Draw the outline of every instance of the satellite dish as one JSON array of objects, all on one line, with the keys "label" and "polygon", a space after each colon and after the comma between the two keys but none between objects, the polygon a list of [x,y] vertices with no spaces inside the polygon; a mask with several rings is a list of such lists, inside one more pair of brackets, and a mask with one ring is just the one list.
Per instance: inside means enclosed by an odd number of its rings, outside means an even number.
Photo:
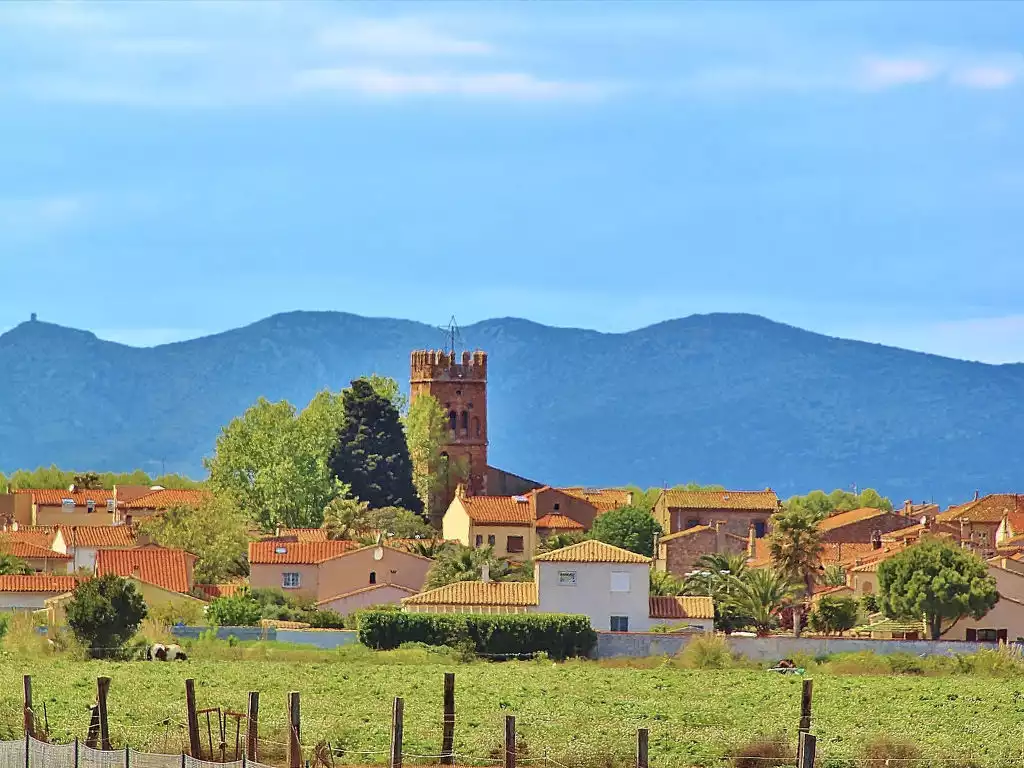
[{"label": "satellite dish", "polygon": [[377,546],[374,551],[373,556],[374,560],[378,561],[382,560],[384,555],[384,551],[383,547]]}]

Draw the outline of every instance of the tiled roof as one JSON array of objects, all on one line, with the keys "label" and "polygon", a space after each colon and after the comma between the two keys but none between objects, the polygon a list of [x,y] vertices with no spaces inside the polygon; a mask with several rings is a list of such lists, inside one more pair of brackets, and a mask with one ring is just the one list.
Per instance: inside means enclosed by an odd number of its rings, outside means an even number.
[{"label": "tiled roof", "polygon": [[69,548],[78,547],[100,548],[104,547],[117,548],[130,548],[136,546],[137,540],[134,528],[128,525],[117,525],[115,526],[85,526],[63,527],[62,531],[66,544]]},{"label": "tiled roof", "polygon": [[48,506],[61,506],[64,499],[72,499],[77,506],[86,506],[88,501],[92,501],[105,512],[107,502],[114,499],[114,492],[110,490],[92,490],[71,492],[65,489],[19,489],[14,492],[32,494],[34,504]]},{"label": "tiled roof", "polygon": [[847,592],[853,593],[852,588],[846,585],[840,585],[828,586],[816,584],[812,588],[812,594],[814,598],[819,598],[835,594]]},{"label": "tiled roof", "polygon": [[471,496],[459,498],[467,514],[474,523],[494,525],[532,525],[534,521],[534,514],[528,496]]},{"label": "tiled roof", "polygon": [[199,506],[211,496],[208,491],[185,489],[178,490],[172,489],[156,490],[130,502],[120,505],[121,509],[127,510],[140,509],[150,509],[159,510],[182,506]]},{"label": "tiled roof", "polygon": [[400,584],[379,583],[366,586],[343,593],[334,596],[317,602],[318,607],[336,600],[341,599],[387,587],[403,591],[411,595],[416,594],[417,590],[408,587]]},{"label": "tiled roof", "polygon": [[712,598],[707,596],[651,596],[649,600],[649,617],[659,619],[714,619],[714,607]]},{"label": "tiled roof", "polygon": [[771,489],[762,491],[696,491],[670,490],[662,492],[669,508],[697,509],[748,510],[775,512],[779,507],[779,499]]},{"label": "tiled roof", "polygon": [[57,529],[49,526],[22,526],[15,530],[7,530],[0,533],[0,541],[20,542],[47,549],[52,549],[57,535]]},{"label": "tiled roof", "polygon": [[196,556],[181,550],[164,548],[155,546],[121,550],[115,549],[101,549],[97,551],[96,564],[96,572],[99,577],[110,572],[126,578],[136,576],[140,580],[173,592],[188,593],[190,589],[188,578],[188,566],[189,558],[194,560]]},{"label": "tiled roof", "polygon": [[578,522],[566,516],[558,514],[547,514],[536,520],[536,528],[568,530],[584,530],[584,526]]},{"label": "tiled roof", "polygon": [[1024,495],[1018,494],[992,494],[960,506],[952,507],[936,516],[937,521],[948,523],[955,523],[962,519],[972,522],[987,523],[1000,523],[1004,514],[1010,517],[1011,521],[1024,522]]},{"label": "tiled roof", "polygon": [[851,562],[847,561],[848,568],[850,572],[876,572],[879,564],[884,561],[906,550],[905,546],[898,545],[893,547],[887,547],[881,550],[876,550],[870,555],[856,559]]},{"label": "tiled roof", "polygon": [[58,594],[73,591],[79,582],[78,578],[74,576],[42,574],[32,575],[0,575],[0,592],[8,593],[17,592],[53,592]]},{"label": "tiled roof", "polygon": [[819,530],[824,532],[833,530],[884,515],[889,514],[887,510],[866,507],[837,513],[830,516],[819,522],[818,526]]},{"label": "tiled roof", "polygon": [[11,555],[20,559],[37,559],[72,560],[71,556],[53,550],[46,546],[40,546],[0,535],[0,553]]},{"label": "tiled roof", "polygon": [[456,582],[403,599],[403,604],[414,605],[490,606],[532,606],[538,604],[538,592],[536,582],[498,582],[462,581]]},{"label": "tiled roof", "polygon": [[621,488],[590,489],[582,487],[567,487],[555,489],[564,493],[589,502],[601,513],[628,505],[631,500],[631,493]]},{"label": "tiled roof", "polygon": [[537,556],[534,562],[569,562],[592,563],[638,564],[649,564],[651,559],[628,550],[595,540],[588,540]]},{"label": "tiled roof", "polygon": [[241,581],[237,582],[214,584],[195,584],[195,588],[204,594],[207,598],[212,599],[220,597],[231,597],[243,590],[248,586],[247,582]]},{"label": "tiled roof", "polygon": [[277,536],[282,538],[289,537],[295,537],[297,541],[302,542],[327,541],[328,537],[327,530],[323,528],[279,528]]},{"label": "tiled roof", "polygon": [[268,541],[250,542],[248,550],[250,564],[287,564],[291,565],[318,564],[338,556],[359,546],[356,542],[349,540],[336,540],[309,542],[286,542],[270,540]]},{"label": "tiled roof", "polygon": [[820,560],[824,564],[848,564],[853,562],[858,558],[868,557],[877,551],[871,543],[863,543],[859,542],[853,543],[844,542],[840,543],[824,542]]}]

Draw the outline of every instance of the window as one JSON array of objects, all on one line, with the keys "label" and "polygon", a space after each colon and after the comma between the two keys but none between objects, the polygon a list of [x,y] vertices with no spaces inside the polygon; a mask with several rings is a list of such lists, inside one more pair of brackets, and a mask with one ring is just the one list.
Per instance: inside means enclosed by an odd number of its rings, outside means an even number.
[{"label": "window", "polygon": [[524,536],[507,536],[506,552],[511,553],[522,553],[524,550]]},{"label": "window", "polygon": [[473,417],[473,430],[476,437],[481,437],[481,425],[479,417]]},{"label": "window", "polygon": [[628,632],[628,617],[624,616],[610,616],[610,630],[613,632]]},{"label": "window", "polygon": [[284,572],[282,579],[282,588],[287,589],[299,588],[301,582],[299,573],[295,572]]},{"label": "window", "polygon": [[116,511],[116,502],[113,498],[107,501],[107,512],[112,513]]},{"label": "window", "polygon": [[556,502],[556,503],[553,504],[553,510],[555,511],[559,511],[560,507],[560,504]]},{"label": "window", "polygon": [[469,417],[467,411],[461,411],[461,429],[463,434],[468,434],[469,428]]},{"label": "window", "polygon": [[763,538],[766,534],[766,525],[765,521],[761,520],[755,520],[754,524],[755,538]]},{"label": "window", "polygon": [[575,586],[577,582],[577,575],[575,571],[560,571],[558,575],[559,581],[559,585],[566,586]]},{"label": "window", "polygon": [[475,540],[475,546],[477,547],[481,547],[483,543],[483,536],[481,535],[476,535]]},{"label": "window", "polygon": [[75,502],[73,499],[65,498],[61,502],[62,511],[70,513],[75,511]]},{"label": "window", "polygon": [[611,592],[630,592],[630,574],[627,572],[611,572]]},{"label": "window", "polygon": [[449,414],[449,429],[454,432],[457,427],[457,413],[453,410]]},{"label": "window", "polygon": [[700,522],[698,518],[691,518],[686,521],[685,528],[688,529],[699,526]]},{"label": "window", "polygon": [[87,513],[94,513],[96,510],[96,502],[92,500],[88,500],[86,505],[87,509]]},{"label": "window", "polygon": [[492,547],[495,545],[496,541],[496,536],[492,534],[487,536],[487,542],[488,546]]},{"label": "window", "polygon": [[377,583],[376,580],[376,572],[372,571],[371,571],[369,575],[369,584],[373,585]]},{"label": "window", "polygon": [[966,629],[966,640],[970,641],[987,642],[1007,641],[1009,632],[1005,629],[987,629]]}]

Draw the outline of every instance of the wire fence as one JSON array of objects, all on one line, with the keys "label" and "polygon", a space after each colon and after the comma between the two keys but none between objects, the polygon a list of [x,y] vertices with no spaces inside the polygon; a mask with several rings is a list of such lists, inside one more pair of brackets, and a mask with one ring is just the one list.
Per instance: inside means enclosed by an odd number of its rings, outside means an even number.
[{"label": "wire fence", "polygon": [[62,744],[52,744],[29,737],[23,740],[9,741],[0,741],[0,765],[4,768],[274,768],[262,763],[245,759],[223,762],[211,762],[194,758],[184,754],[163,754],[140,752],[129,748],[114,750],[99,750],[80,743]]}]

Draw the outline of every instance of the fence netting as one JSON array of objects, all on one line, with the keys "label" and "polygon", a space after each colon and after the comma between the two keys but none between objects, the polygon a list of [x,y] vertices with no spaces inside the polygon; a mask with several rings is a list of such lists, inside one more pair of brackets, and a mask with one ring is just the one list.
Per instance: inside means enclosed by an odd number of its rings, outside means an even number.
[{"label": "fence netting", "polygon": [[77,757],[74,744],[55,744],[28,739],[28,762],[25,755],[26,740],[0,741],[0,768],[183,768],[263,768],[272,768],[259,762],[241,760],[222,762],[211,762],[177,754],[157,754],[122,749],[105,751],[91,748],[79,743]]}]

